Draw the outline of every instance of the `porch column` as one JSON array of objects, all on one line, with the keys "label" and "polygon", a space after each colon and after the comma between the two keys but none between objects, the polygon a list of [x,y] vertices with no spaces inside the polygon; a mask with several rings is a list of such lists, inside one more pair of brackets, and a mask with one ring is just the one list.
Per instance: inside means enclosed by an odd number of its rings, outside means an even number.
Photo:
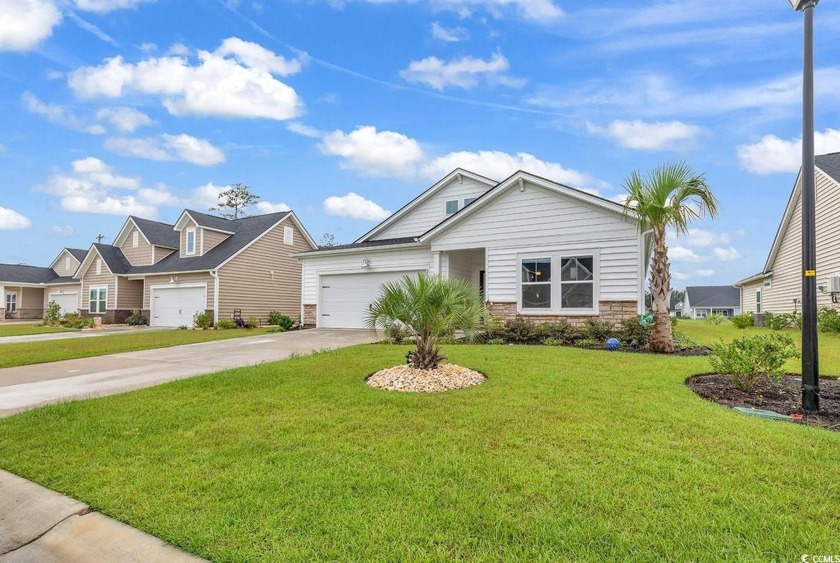
[{"label": "porch column", "polygon": [[1,284],[0,285],[0,298],[2,298],[2,306],[1,304],[2,309],[0,309],[0,321],[6,320],[5,319],[5,286]]},{"label": "porch column", "polygon": [[440,275],[441,267],[441,253],[438,251],[432,253],[432,260],[430,270],[430,275]]}]

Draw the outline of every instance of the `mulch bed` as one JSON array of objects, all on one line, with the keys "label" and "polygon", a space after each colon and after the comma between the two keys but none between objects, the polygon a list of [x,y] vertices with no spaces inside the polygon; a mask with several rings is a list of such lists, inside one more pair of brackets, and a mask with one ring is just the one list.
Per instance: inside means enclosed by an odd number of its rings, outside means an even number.
[{"label": "mulch bed", "polygon": [[820,377],[820,410],[818,414],[806,414],[801,408],[801,389],[800,376],[792,374],[785,375],[778,383],[762,377],[749,392],[742,391],[735,386],[728,377],[716,374],[706,374],[690,377],[685,384],[702,398],[731,407],[751,407],[771,411],[785,415],[793,415],[793,422],[821,427],[840,432],[840,379]]}]

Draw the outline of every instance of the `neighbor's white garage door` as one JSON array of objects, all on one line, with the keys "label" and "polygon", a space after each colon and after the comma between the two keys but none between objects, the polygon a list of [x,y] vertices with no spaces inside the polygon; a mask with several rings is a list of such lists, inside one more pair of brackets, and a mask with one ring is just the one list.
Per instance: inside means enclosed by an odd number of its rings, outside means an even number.
[{"label": "neighbor's white garage door", "polygon": [[380,293],[380,285],[386,282],[400,279],[406,275],[415,275],[419,272],[408,271],[380,273],[376,272],[351,274],[329,275],[321,276],[319,307],[319,319],[318,326],[322,328],[364,328],[364,320],[371,304],[376,300]]},{"label": "neighbor's white garage door", "polygon": [[73,313],[78,312],[78,293],[53,293],[49,295],[49,301],[55,301],[61,308],[61,314]]},{"label": "neighbor's white garage door", "polygon": [[193,318],[196,313],[206,310],[206,287],[175,287],[151,288],[151,315],[150,326],[165,327],[193,326]]}]

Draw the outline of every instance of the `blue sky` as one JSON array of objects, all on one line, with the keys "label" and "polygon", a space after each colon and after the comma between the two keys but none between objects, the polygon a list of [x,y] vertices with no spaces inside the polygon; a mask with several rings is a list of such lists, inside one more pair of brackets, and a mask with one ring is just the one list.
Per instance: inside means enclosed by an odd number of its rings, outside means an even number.
[{"label": "blue sky", "polygon": [[[314,1],[190,0],[3,0],[0,13],[0,262],[48,265],[63,246],[86,248],[100,232],[112,241],[128,213],[173,222],[184,207],[207,209],[221,188],[242,181],[263,198],[259,212],[293,208],[317,241],[326,231],[349,243],[458,165],[500,180],[519,167],[610,198],[620,197],[622,180],[635,168],[644,171],[661,162],[681,158],[706,175],[722,206],[718,221],[698,224],[690,237],[670,240],[674,285],[730,283],[761,269],[795,177],[799,158],[802,18],[784,0],[746,0],[726,6],[706,1],[632,3],[627,1],[567,2],[556,0]],[[840,151],[840,56],[840,6],[824,1],[816,10],[817,151]]]}]

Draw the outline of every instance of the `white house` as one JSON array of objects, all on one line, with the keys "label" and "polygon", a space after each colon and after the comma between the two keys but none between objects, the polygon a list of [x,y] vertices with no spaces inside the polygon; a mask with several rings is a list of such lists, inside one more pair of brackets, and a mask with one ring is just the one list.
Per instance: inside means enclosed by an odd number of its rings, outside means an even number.
[{"label": "white house", "polygon": [[730,318],[741,313],[741,293],[740,288],[732,286],[687,286],[680,315],[696,319],[703,319],[716,313]]},{"label": "white house", "polygon": [[617,321],[641,313],[644,305],[644,281],[651,248],[649,234],[641,234],[635,215],[626,216],[621,204],[521,171],[499,183],[463,169],[456,169],[353,243],[297,254],[303,263],[302,314],[305,324],[334,328],[362,328],[370,304],[377,298],[381,283],[421,272],[470,280],[484,297],[493,316],[508,319],[520,315],[537,321],[564,317],[576,322],[592,317]]}]

